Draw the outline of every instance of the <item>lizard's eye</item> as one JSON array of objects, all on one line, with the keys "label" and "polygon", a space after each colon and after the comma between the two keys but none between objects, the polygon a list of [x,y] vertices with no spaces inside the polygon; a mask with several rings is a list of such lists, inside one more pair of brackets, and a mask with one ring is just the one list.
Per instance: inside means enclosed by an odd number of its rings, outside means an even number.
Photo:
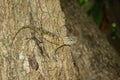
[{"label": "lizard's eye", "polygon": [[71,45],[76,43],[77,41],[77,37],[73,36],[71,37],[65,37],[64,44]]},{"label": "lizard's eye", "polygon": [[70,41],[73,41],[73,39],[70,39]]}]

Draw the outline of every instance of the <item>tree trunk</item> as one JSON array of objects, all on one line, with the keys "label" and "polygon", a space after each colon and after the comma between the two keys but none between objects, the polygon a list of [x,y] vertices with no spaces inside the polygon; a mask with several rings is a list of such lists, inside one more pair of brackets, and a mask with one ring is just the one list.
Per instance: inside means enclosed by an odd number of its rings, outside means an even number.
[{"label": "tree trunk", "polygon": [[104,36],[100,32],[92,21],[88,20],[87,16],[81,11],[76,2],[76,0],[13,0],[15,1],[7,0],[1,0],[0,7],[0,51],[1,49],[0,56],[0,80],[120,80],[120,62],[119,64],[120,59],[116,52],[109,44]]}]

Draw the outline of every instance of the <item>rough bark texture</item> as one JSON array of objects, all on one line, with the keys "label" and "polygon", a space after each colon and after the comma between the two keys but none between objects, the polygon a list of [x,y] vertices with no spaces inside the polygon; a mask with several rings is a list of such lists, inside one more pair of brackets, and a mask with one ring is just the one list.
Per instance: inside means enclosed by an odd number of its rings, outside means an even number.
[{"label": "rough bark texture", "polygon": [[66,20],[66,25],[68,32],[72,33],[71,32],[71,31],[76,35],[78,36],[78,43],[74,46],[72,46],[73,56],[77,67],[79,71],[80,77],[81,80],[119,80],[120,78],[120,62],[119,64],[120,59],[119,56],[117,56],[116,52],[112,49],[107,41],[98,30],[95,26],[97,26],[94,23],[89,20],[83,12],[79,10],[78,6],[75,2],[74,0],[66,0],[66,3],[64,0],[60,0],[61,2],[62,9],[65,14]]},{"label": "rough bark texture", "polygon": [[[93,22],[89,21],[87,17],[79,8],[75,0],[13,0],[15,1],[7,0],[0,0],[0,35],[0,80],[120,80],[120,62],[119,64],[120,59],[116,53],[110,46],[106,40],[95,26],[96,26]],[[22,26],[26,26],[27,25],[32,25],[32,26],[40,28],[41,27],[46,30],[62,38],[66,37],[67,36],[71,37],[72,36],[76,36],[77,38],[77,43],[73,45],[69,46],[63,46],[59,48],[58,49],[59,45],[55,45],[54,42],[52,44],[50,41],[44,40],[42,36],[37,34],[36,32],[30,29],[25,29],[20,32],[19,32],[14,41],[13,40],[13,39],[16,33]],[[13,44],[11,46],[12,40]],[[41,41],[42,43],[38,42]]]}]

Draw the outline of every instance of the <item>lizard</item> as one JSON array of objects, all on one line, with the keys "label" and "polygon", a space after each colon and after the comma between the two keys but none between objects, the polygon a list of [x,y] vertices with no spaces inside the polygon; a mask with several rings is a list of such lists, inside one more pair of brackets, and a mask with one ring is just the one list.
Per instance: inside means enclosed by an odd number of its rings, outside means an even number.
[{"label": "lizard", "polygon": [[[58,46],[55,50],[55,56],[57,52],[60,48],[61,48],[65,46],[69,46],[69,47],[77,42],[77,37],[73,36],[67,37],[63,37],[63,39],[52,33],[42,28],[43,27],[38,28],[34,26],[30,25],[25,25],[27,26],[24,26],[18,30],[14,37],[13,36],[13,41],[14,41],[19,32],[23,30],[23,29],[27,29],[28,28],[32,30],[36,33],[38,33],[39,37],[40,35],[42,40],[43,39],[53,44]],[[36,37],[34,38],[35,37],[31,38],[35,41],[38,46],[38,47],[40,50],[42,55],[44,56],[43,52],[43,48],[40,46],[38,45],[43,42],[40,42]],[[46,55],[49,57],[47,54]]]},{"label": "lizard", "polygon": [[54,34],[42,28],[43,27],[38,28],[34,26],[30,25],[25,25],[27,26],[24,26],[18,30],[13,38],[12,45],[13,43],[13,42],[18,34],[18,33],[24,29],[28,28],[36,32],[36,34],[37,32],[40,37],[41,35],[43,39],[51,43],[59,46],[64,45],[71,45],[76,43],[77,41],[77,37],[74,36],[66,37],[61,38]]}]

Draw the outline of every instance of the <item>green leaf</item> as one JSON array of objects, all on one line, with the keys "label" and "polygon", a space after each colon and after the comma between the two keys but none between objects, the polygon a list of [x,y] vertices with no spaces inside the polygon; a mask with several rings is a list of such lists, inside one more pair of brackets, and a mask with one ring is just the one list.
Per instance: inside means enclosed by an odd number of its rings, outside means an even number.
[{"label": "green leaf", "polygon": [[116,27],[116,23],[114,21],[112,24],[112,32],[115,32],[117,28]]},{"label": "green leaf", "polygon": [[78,3],[81,7],[85,2],[85,0],[77,0]]},{"label": "green leaf", "polygon": [[103,7],[101,3],[96,3],[98,4],[94,5],[93,9],[91,11],[91,15],[93,19],[96,23],[99,27],[100,26],[102,22],[103,18],[103,13],[102,9],[103,11],[102,7]]}]

